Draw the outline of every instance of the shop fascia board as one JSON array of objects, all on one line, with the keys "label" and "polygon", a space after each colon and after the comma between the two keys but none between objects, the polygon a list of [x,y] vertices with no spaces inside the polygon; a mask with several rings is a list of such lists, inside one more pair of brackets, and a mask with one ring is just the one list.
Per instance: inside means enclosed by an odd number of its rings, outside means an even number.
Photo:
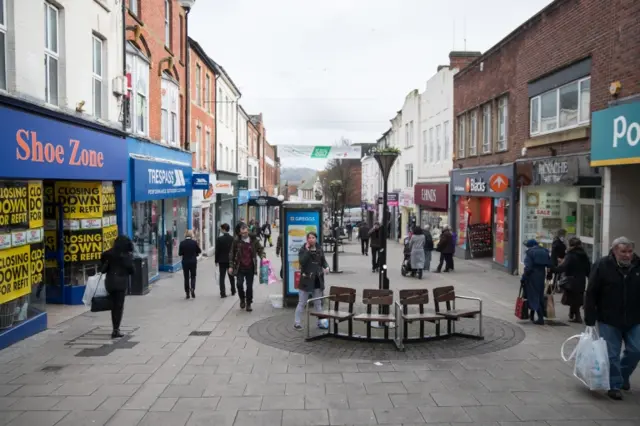
[{"label": "shop fascia board", "polygon": [[142,160],[168,164],[181,166],[188,167],[192,167],[192,164],[187,163],[174,160],[167,159],[140,154],[130,153],[130,158]]},{"label": "shop fascia board", "polygon": [[525,147],[530,148],[543,146],[560,143],[589,138],[590,132],[590,125],[589,125],[556,132],[533,137],[525,141]]}]

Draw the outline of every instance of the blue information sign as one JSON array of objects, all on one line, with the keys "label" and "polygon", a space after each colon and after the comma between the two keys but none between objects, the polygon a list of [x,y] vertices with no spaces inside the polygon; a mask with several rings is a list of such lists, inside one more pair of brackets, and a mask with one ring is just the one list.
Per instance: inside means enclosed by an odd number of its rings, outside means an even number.
[{"label": "blue information sign", "polygon": [[295,288],[296,276],[299,280],[300,269],[299,258],[299,250],[305,244],[307,232],[315,232],[320,239],[320,211],[291,210],[285,212],[284,235],[284,249],[286,256],[286,265],[287,283],[286,296],[293,295],[297,295],[299,291]]},{"label": "blue information sign", "polygon": [[142,159],[132,158],[133,182],[132,201],[136,202],[141,201],[156,200],[169,198],[186,197],[191,196],[192,186],[192,168],[188,166],[156,161]]}]

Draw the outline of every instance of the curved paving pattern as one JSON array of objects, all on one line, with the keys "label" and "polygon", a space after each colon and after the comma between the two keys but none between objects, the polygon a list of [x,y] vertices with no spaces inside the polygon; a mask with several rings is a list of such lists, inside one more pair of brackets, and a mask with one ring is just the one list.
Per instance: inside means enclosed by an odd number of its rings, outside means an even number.
[{"label": "curved paving pattern", "polygon": [[[376,343],[352,341],[333,338],[328,338],[310,342],[305,342],[302,331],[296,331],[293,327],[293,311],[286,314],[281,314],[263,319],[251,325],[248,330],[249,336],[257,342],[271,347],[296,353],[311,354],[322,357],[386,360],[409,360],[459,358],[495,352],[515,346],[524,340],[525,336],[524,330],[516,325],[496,318],[484,316],[484,324],[485,340],[468,339],[460,337],[454,337],[447,339],[405,344],[405,352],[396,351],[392,343]],[[476,322],[470,321],[457,326],[459,332],[468,333],[475,333]]]}]

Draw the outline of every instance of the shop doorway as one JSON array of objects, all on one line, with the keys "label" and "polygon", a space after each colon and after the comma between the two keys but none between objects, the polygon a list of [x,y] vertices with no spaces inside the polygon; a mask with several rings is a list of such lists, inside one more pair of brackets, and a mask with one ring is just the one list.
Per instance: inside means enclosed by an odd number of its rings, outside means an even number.
[{"label": "shop doorway", "polygon": [[602,255],[601,250],[601,231],[602,209],[602,204],[599,200],[579,198],[577,213],[577,236],[581,240],[585,250],[593,263]]}]

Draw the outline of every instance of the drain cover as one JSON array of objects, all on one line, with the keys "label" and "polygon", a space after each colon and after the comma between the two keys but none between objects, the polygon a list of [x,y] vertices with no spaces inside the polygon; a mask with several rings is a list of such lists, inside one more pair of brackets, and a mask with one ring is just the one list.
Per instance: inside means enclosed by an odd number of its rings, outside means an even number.
[{"label": "drain cover", "polygon": [[39,371],[46,372],[57,372],[66,367],[62,365],[51,365],[49,366],[44,367]]},{"label": "drain cover", "polygon": [[210,336],[210,335],[212,331],[192,331],[190,334],[190,336]]}]

